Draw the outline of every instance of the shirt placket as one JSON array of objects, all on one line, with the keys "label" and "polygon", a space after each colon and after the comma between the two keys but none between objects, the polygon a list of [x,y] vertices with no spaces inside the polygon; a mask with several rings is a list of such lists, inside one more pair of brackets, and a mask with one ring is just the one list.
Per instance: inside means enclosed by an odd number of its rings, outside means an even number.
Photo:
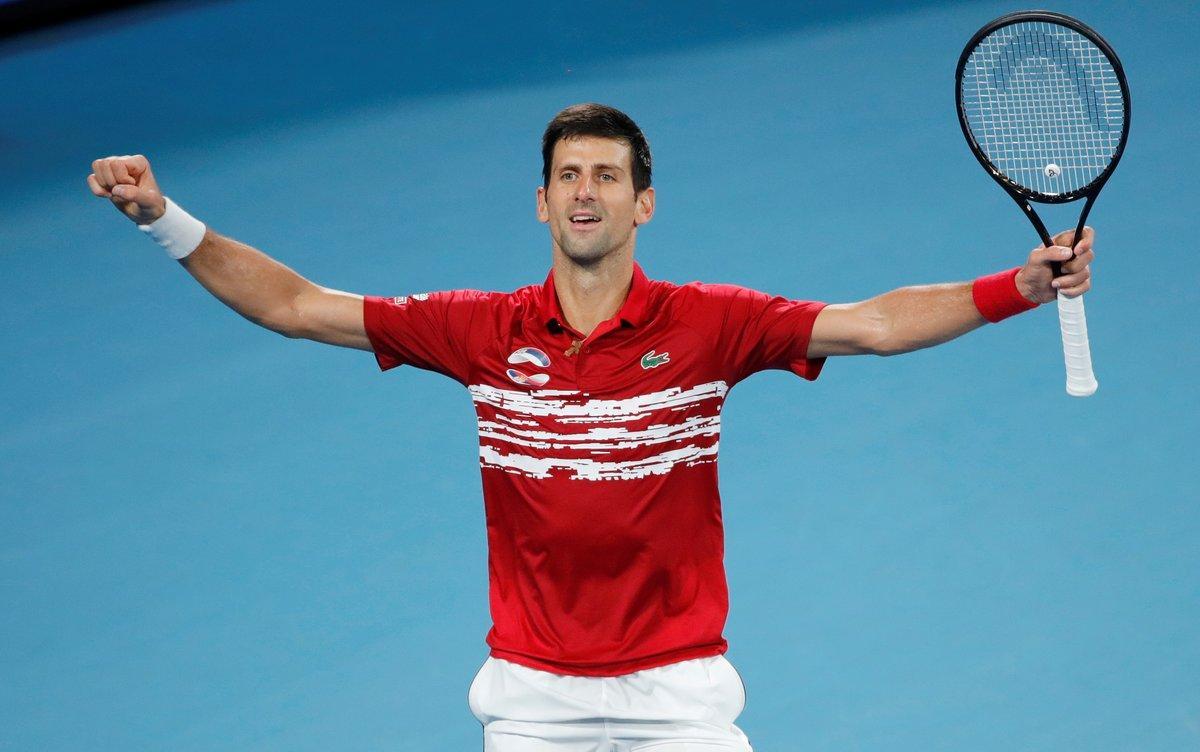
[{"label": "shirt placket", "polygon": [[599,339],[619,328],[621,323],[620,318],[614,318],[600,323],[591,334],[585,337],[578,332],[563,324],[563,331],[571,337],[571,345],[564,351],[564,355],[573,362],[576,385],[582,390],[587,391],[588,375],[584,367],[584,362],[596,344]]}]

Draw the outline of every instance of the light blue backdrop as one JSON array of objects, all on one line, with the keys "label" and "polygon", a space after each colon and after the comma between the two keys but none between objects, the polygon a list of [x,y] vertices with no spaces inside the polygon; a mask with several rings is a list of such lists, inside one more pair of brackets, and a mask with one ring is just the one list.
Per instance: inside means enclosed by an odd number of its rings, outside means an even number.
[{"label": "light blue backdrop", "polygon": [[[322,285],[391,295],[457,287],[507,290],[542,279],[549,263],[548,233],[533,217],[540,129],[561,106],[596,99],[626,109],[646,131],[655,155],[658,216],[641,234],[637,257],[654,278],[733,282],[799,298],[852,301],[904,284],[966,279],[1019,263],[1036,240],[1031,227],[970,156],[954,119],[953,66],[969,34],[1013,5],[989,2],[734,9],[724,4],[529,4],[514,12],[483,3],[419,9],[355,0],[316,9],[261,0],[161,6],[1,46],[0,334],[0,750],[474,750],[480,733],[465,700],[487,629],[485,540],[470,399],[454,382],[408,368],[380,376],[370,355],[288,340],[252,326],[223,307],[83,184],[93,158],[145,152],[169,195],[218,230],[260,247]],[[895,358],[834,360],[814,385],[778,372],[739,385],[727,406],[721,468],[732,601],[727,635],[750,698],[740,722],[759,750],[1186,750],[1200,746],[1200,514],[1197,510],[1195,119],[1197,13],[1190,4],[1069,1],[1054,6],[1094,24],[1122,55],[1134,94],[1131,147],[1097,206],[1096,290],[1086,298],[1100,392],[1085,401],[1065,396],[1056,315],[1049,306],[936,349]],[[1045,211],[1050,226],[1073,225],[1077,206]]]}]

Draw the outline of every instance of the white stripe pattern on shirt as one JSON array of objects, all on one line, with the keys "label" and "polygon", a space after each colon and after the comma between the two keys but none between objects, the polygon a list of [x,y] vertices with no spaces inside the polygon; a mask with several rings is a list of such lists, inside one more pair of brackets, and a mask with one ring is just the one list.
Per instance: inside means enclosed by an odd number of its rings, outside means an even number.
[{"label": "white stripe pattern on shirt", "polygon": [[[519,391],[482,385],[469,386],[478,414],[481,465],[535,478],[549,478],[554,469],[569,471],[574,480],[630,480],[668,472],[679,464],[687,466],[716,461],[720,427],[720,410],[729,387],[725,381],[713,381],[685,389],[677,387],[622,399],[590,399],[582,392],[562,390]],[[672,447],[652,454],[637,450],[662,449],[664,444]]]}]

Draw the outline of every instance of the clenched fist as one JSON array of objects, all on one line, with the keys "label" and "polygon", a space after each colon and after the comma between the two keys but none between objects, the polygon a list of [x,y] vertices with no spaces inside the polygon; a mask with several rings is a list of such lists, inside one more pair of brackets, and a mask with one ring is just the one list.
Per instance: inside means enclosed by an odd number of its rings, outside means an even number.
[{"label": "clenched fist", "polygon": [[107,198],[125,215],[139,225],[151,224],[165,213],[166,203],[150,168],[148,160],[143,155],[109,156],[92,163],[93,172],[86,177],[89,188],[96,196]]}]

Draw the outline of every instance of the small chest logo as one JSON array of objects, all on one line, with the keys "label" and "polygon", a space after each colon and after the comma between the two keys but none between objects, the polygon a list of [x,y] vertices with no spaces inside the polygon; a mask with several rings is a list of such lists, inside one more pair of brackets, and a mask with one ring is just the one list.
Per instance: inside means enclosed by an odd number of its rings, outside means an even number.
[{"label": "small chest logo", "polygon": [[512,352],[508,358],[508,362],[515,365],[525,363],[547,369],[550,365],[550,361],[547,355],[539,349],[532,347],[524,347]]},{"label": "small chest logo", "polygon": [[527,374],[515,369],[507,369],[506,373],[509,378],[516,383],[527,386],[543,386],[548,382],[549,376],[543,373]]},{"label": "small chest logo", "polygon": [[657,354],[653,349],[642,356],[641,361],[641,365],[642,369],[646,370],[657,367],[670,361],[668,352]]},{"label": "small chest logo", "polygon": [[[551,362],[547,355],[539,349],[531,347],[523,347],[511,353],[507,360],[509,364],[516,365],[524,364],[538,368],[550,368]],[[513,368],[506,369],[506,375],[514,382],[521,385],[539,387],[545,385],[549,379],[549,375],[544,373],[527,374]]]}]

